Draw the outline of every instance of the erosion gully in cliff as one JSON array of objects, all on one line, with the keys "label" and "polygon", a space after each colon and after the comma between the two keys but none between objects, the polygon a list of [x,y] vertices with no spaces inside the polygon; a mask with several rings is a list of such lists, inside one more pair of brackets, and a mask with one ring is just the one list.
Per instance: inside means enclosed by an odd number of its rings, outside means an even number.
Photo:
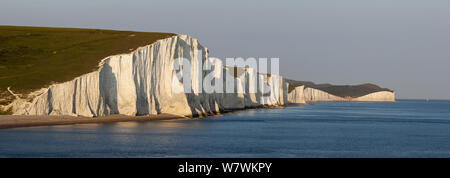
[{"label": "erosion gully in cliff", "polygon": [[[15,100],[7,106],[16,115],[64,115],[93,117],[119,114],[133,116],[137,115],[160,114],[165,113],[186,116],[195,116],[212,115],[232,110],[270,106],[282,106],[290,104],[303,104],[307,101],[343,101],[349,99],[333,95],[321,90],[304,85],[299,85],[278,75],[257,73],[251,68],[221,67],[222,73],[227,75],[218,75],[219,81],[227,81],[227,77],[233,77],[233,89],[238,92],[230,93],[210,93],[195,91],[178,91],[174,88],[185,83],[173,79],[180,73],[173,69],[173,63],[181,58],[186,59],[192,64],[204,64],[209,62],[208,50],[200,44],[197,39],[184,35],[177,35],[172,37],[159,40],[149,45],[138,48],[130,53],[110,56],[100,62],[98,70],[83,75],[63,83],[54,84],[47,88],[40,89],[29,94],[32,99],[23,99],[17,96]],[[391,101],[395,99],[392,91],[381,91],[351,99],[353,101]],[[257,86],[264,85],[269,88],[269,92],[249,91],[255,78],[259,78]],[[190,65],[191,73],[206,76],[211,73],[195,65]],[[194,75],[189,81],[191,86],[198,86],[202,81]],[[230,83],[224,82],[221,87],[225,90]]]}]

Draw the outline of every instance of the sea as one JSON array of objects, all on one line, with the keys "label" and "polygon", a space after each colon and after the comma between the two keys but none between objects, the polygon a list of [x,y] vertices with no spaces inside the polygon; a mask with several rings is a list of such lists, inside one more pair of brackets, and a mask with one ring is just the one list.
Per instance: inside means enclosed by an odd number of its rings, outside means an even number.
[{"label": "sea", "polygon": [[450,101],[444,100],[398,100],[397,102],[387,103],[353,102],[327,102],[309,103],[305,105],[281,108],[263,109],[253,109],[224,114],[220,116],[193,119],[175,120],[130,122],[30,127],[24,128],[0,129],[0,157],[96,157],[183,157],[206,158],[316,158],[409,158],[450,157]]}]

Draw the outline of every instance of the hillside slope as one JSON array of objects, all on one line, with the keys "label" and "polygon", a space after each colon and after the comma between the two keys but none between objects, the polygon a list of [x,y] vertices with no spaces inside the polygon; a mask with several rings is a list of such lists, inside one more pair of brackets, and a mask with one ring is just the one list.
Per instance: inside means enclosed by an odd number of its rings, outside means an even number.
[{"label": "hillside slope", "polygon": [[138,32],[89,29],[65,28],[31,27],[11,26],[0,26],[0,105],[5,105],[10,103],[15,98],[6,90],[10,86],[12,91],[23,96],[32,91],[49,86],[54,83],[59,83],[71,80],[74,78],[98,69],[99,62],[105,57],[116,54],[127,53],[134,50],[138,47],[150,44],[160,39],[168,38],[176,34],[169,33]]}]

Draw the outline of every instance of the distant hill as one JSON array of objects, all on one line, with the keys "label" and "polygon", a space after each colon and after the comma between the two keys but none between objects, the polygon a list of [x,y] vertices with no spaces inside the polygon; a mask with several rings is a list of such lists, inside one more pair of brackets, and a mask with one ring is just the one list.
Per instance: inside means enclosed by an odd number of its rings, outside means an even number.
[{"label": "distant hill", "polygon": [[301,86],[303,85],[306,87],[318,89],[326,92],[336,96],[344,97],[350,97],[354,98],[366,95],[371,93],[383,91],[389,91],[394,92],[391,90],[386,88],[382,88],[374,84],[368,83],[357,85],[343,85],[321,84],[316,84],[312,82],[308,81],[299,81],[287,79],[287,81],[290,85],[289,90],[297,86]]},{"label": "distant hill", "polygon": [[0,26],[0,105],[8,104],[13,98],[6,89],[10,86],[12,90],[21,94],[45,87],[53,83],[65,82],[71,80],[76,77],[90,72],[96,70],[100,61],[104,58],[111,55],[126,53],[139,47],[150,44],[160,39],[168,38],[175,35],[170,33],[139,32],[90,29],[66,28],[30,27],[14,26]]}]

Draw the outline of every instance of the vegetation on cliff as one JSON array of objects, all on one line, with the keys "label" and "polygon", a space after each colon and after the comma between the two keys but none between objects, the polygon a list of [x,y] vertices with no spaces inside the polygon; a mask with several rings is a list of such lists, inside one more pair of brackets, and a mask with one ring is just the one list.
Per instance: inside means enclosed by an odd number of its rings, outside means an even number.
[{"label": "vegetation on cliff", "polygon": [[76,77],[90,72],[96,70],[100,61],[104,58],[111,55],[126,53],[139,47],[150,44],[160,39],[168,38],[175,35],[170,33],[139,32],[90,29],[64,28],[33,27],[11,26],[0,26],[0,105],[6,105],[15,98],[7,91],[7,87],[11,87],[11,90],[24,96],[31,91],[45,87],[53,83],[65,82],[71,80]]}]

